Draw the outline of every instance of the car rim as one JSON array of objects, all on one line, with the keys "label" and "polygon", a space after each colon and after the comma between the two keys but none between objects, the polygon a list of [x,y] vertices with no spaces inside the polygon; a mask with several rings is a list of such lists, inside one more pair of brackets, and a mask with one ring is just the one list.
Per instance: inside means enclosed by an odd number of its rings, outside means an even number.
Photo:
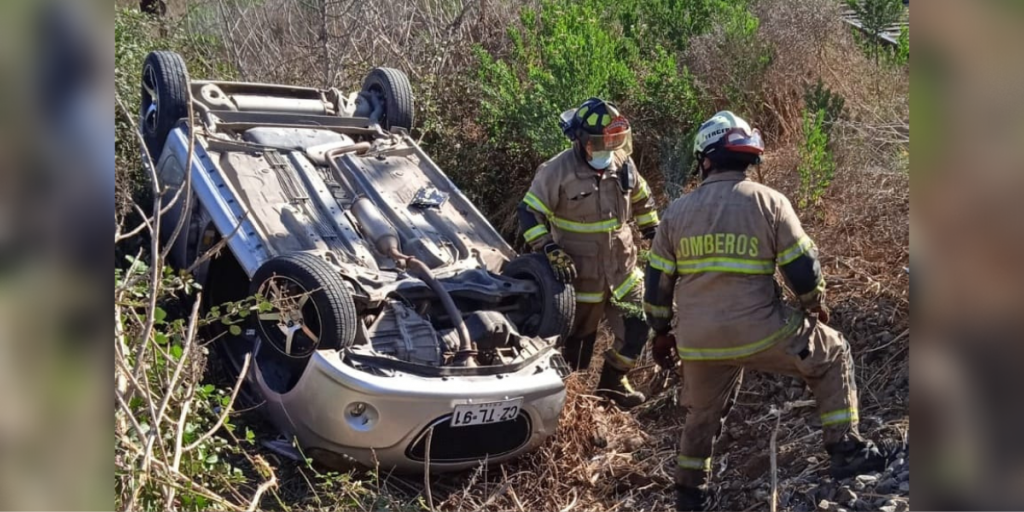
[{"label": "car rim", "polygon": [[159,99],[156,72],[153,66],[146,66],[143,72],[142,83],[142,113],[141,111],[143,129],[146,133],[151,135],[156,133],[159,110]]},{"label": "car rim", "polygon": [[[314,301],[310,300],[312,292],[304,289],[298,282],[284,276],[274,276],[263,282],[257,294],[272,305],[271,311],[258,313],[261,334],[284,355],[295,358],[305,357],[314,351],[322,338],[322,319]],[[302,350],[305,345],[309,349]]]}]

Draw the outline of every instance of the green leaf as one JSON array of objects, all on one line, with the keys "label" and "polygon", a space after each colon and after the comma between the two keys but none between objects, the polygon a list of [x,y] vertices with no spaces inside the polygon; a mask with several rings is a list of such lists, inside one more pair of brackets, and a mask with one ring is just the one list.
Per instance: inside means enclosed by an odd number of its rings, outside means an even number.
[{"label": "green leaf", "polygon": [[242,331],[241,327],[237,325],[230,325],[229,330],[230,334],[234,336],[238,336],[241,335]]},{"label": "green leaf", "polygon": [[214,393],[215,389],[216,389],[214,385],[210,384],[209,384],[202,386],[201,391],[206,395],[210,395],[210,394]]},{"label": "green leaf", "polygon": [[212,454],[205,459],[205,463],[210,465],[215,464],[219,461],[219,457],[215,454]]},{"label": "green leaf", "polygon": [[173,345],[170,349],[170,353],[173,358],[177,360],[180,360],[183,354],[183,348],[179,345]]},{"label": "green leaf", "polygon": [[159,345],[166,345],[168,342],[168,337],[165,333],[157,332],[154,335],[154,341]]},{"label": "green leaf", "polygon": [[157,325],[163,324],[167,316],[167,312],[158,306],[154,311],[154,317]]},{"label": "green leaf", "polygon": [[267,301],[263,301],[258,304],[258,311],[261,313],[271,312],[273,309],[273,304]]}]

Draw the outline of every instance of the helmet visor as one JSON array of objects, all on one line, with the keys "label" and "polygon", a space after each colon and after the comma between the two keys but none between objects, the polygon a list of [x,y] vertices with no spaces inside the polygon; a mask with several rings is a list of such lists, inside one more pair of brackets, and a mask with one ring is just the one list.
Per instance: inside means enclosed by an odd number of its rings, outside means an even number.
[{"label": "helmet visor", "polygon": [[622,151],[626,156],[630,155],[632,151],[631,134],[631,129],[625,118],[617,117],[603,129],[601,134],[592,134],[584,132],[581,135],[581,141],[589,153],[604,151]]},{"label": "helmet visor", "polygon": [[759,155],[764,152],[764,144],[759,130],[754,129],[748,134],[743,128],[733,128],[724,134],[721,139],[722,148],[730,151],[755,154]]}]

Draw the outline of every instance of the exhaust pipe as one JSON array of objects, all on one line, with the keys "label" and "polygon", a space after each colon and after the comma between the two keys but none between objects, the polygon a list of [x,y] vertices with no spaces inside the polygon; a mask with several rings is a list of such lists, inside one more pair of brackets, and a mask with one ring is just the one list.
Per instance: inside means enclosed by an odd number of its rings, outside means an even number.
[{"label": "exhaust pipe", "polygon": [[461,314],[449,293],[437,280],[427,265],[415,258],[401,253],[397,230],[385,219],[377,207],[366,196],[361,196],[353,204],[351,209],[365,234],[379,252],[392,258],[399,264],[407,269],[410,274],[426,283],[439,298],[445,310],[451,319],[460,340],[460,347],[453,364],[457,366],[477,366],[475,359],[477,353]]}]

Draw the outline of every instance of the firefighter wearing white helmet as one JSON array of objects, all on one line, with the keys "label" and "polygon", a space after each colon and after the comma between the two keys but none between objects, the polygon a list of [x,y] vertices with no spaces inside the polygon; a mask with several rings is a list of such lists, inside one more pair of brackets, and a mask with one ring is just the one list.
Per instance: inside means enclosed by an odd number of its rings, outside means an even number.
[{"label": "firefighter wearing white helmet", "polygon": [[[708,487],[713,445],[737,396],[744,368],[803,377],[816,397],[826,450],[831,454],[831,471],[835,479],[884,469],[888,456],[858,433],[858,400],[849,345],[841,333],[825,325],[829,318],[824,303],[825,286],[814,242],[808,237],[785,195],[747,178],[746,169],[759,162],[765,148],[759,131],[731,112],[722,110],[700,126],[694,142],[694,153],[702,181],[697,189],[672,203],[666,211],[652,245],[645,281],[644,310],[654,334],[652,352],[658,364],[674,369],[680,359],[683,378],[682,401],[689,409],[677,459],[676,484],[677,510],[707,510],[715,500]],[[778,267],[803,307],[792,309],[780,300],[773,275]],[[674,316],[677,326],[673,335],[671,325]]]}]

